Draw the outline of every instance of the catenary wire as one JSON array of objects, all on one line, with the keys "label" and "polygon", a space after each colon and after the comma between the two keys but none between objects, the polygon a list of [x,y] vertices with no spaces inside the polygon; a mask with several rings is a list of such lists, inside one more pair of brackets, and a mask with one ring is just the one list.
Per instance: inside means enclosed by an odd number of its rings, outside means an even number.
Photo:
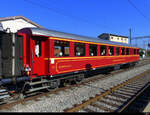
[{"label": "catenary wire", "polygon": [[130,1],[132,0],[128,0],[128,1],[139,13],[140,14],[148,21],[150,22],[150,19],[145,15],[141,12],[142,11],[138,9],[133,2]]}]

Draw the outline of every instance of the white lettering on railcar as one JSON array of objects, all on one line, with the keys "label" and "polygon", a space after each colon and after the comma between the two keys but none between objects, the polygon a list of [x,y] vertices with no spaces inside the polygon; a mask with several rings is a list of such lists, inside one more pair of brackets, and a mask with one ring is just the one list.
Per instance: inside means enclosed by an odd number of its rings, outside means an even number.
[{"label": "white lettering on railcar", "polygon": [[51,58],[51,64],[54,64],[55,62],[54,58]]}]

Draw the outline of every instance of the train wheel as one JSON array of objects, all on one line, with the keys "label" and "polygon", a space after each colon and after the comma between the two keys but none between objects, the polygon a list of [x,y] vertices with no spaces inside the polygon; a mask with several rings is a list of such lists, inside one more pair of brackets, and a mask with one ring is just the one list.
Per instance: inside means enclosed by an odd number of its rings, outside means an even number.
[{"label": "train wheel", "polygon": [[13,93],[15,94],[11,94],[11,98],[9,99],[10,103],[11,101],[22,100],[24,99],[24,97],[23,93]]},{"label": "train wheel", "polygon": [[84,74],[78,74],[80,75],[76,75],[76,83],[78,83],[82,82],[85,76]]},{"label": "train wheel", "polygon": [[60,80],[60,86],[59,84],[60,89],[61,87],[65,87],[67,84],[66,85],[66,80],[64,79],[62,80]]},{"label": "train wheel", "polygon": [[55,80],[48,82],[47,85],[48,86],[50,87],[46,89],[48,90],[48,91],[58,88],[60,84],[60,80]]}]

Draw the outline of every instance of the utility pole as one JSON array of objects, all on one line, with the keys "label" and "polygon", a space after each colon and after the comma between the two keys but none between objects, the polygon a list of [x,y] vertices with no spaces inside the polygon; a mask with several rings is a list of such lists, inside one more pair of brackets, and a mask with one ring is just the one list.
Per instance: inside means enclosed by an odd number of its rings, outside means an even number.
[{"label": "utility pole", "polygon": [[131,43],[131,28],[129,29],[130,37],[130,45]]}]

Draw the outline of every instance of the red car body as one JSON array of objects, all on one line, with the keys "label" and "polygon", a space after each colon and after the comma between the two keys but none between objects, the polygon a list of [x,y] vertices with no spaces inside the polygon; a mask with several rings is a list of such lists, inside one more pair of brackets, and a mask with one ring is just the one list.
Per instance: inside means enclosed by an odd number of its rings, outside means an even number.
[{"label": "red car body", "polygon": [[[99,68],[113,66],[117,65],[130,63],[139,61],[139,48],[134,47],[127,44],[125,44],[114,42],[108,42],[104,40],[92,40],[92,38],[87,38],[83,36],[79,36],[77,35],[64,33],[42,29],[30,28],[26,28],[19,31],[18,30],[18,35],[19,35],[23,36],[23,58],[22,56],[24,68],[28,67],[27,66],[31,68],[29,74],[31,77],[31,79],[38,76],[47,76],[51,77],[56,76],[61,77],[62,74],[65,74],[83,71],[91,69],[91,70]],[[69,42],[69,56],[67,56],[55,57],[54,52],[55,47],[54,44],[55,40],[61,41],[65,41]],[[85,56],[75,56],[75,51],[74,44],[77,43],[84,43],[85,45]],[[35,54],[35,40],[38,40],[37,39],[41,41],[41,47],[40,45],[41,52],[40,57],[36,57]],[[89,44],[92,44],[97,45],[97,56],[90,56],[89,53]],[[107,48],[107,53],[105,56],[101,56],[100,53],[100,46],[104,44]],[[109,46],[113,46],[114,50],[114,55],[110,56],[108,53]],[[125,48],[125,54],[121,56],[121,48]],[[116,47],[119,47],[120,53],[118,56],[116,53]],[[127,55],[126,52],[127,47],[129,49],[129,53]],[[134,49],[136,52],[135,54],[133,51]],[[81,38],[83,37],[84,39]]]}]

